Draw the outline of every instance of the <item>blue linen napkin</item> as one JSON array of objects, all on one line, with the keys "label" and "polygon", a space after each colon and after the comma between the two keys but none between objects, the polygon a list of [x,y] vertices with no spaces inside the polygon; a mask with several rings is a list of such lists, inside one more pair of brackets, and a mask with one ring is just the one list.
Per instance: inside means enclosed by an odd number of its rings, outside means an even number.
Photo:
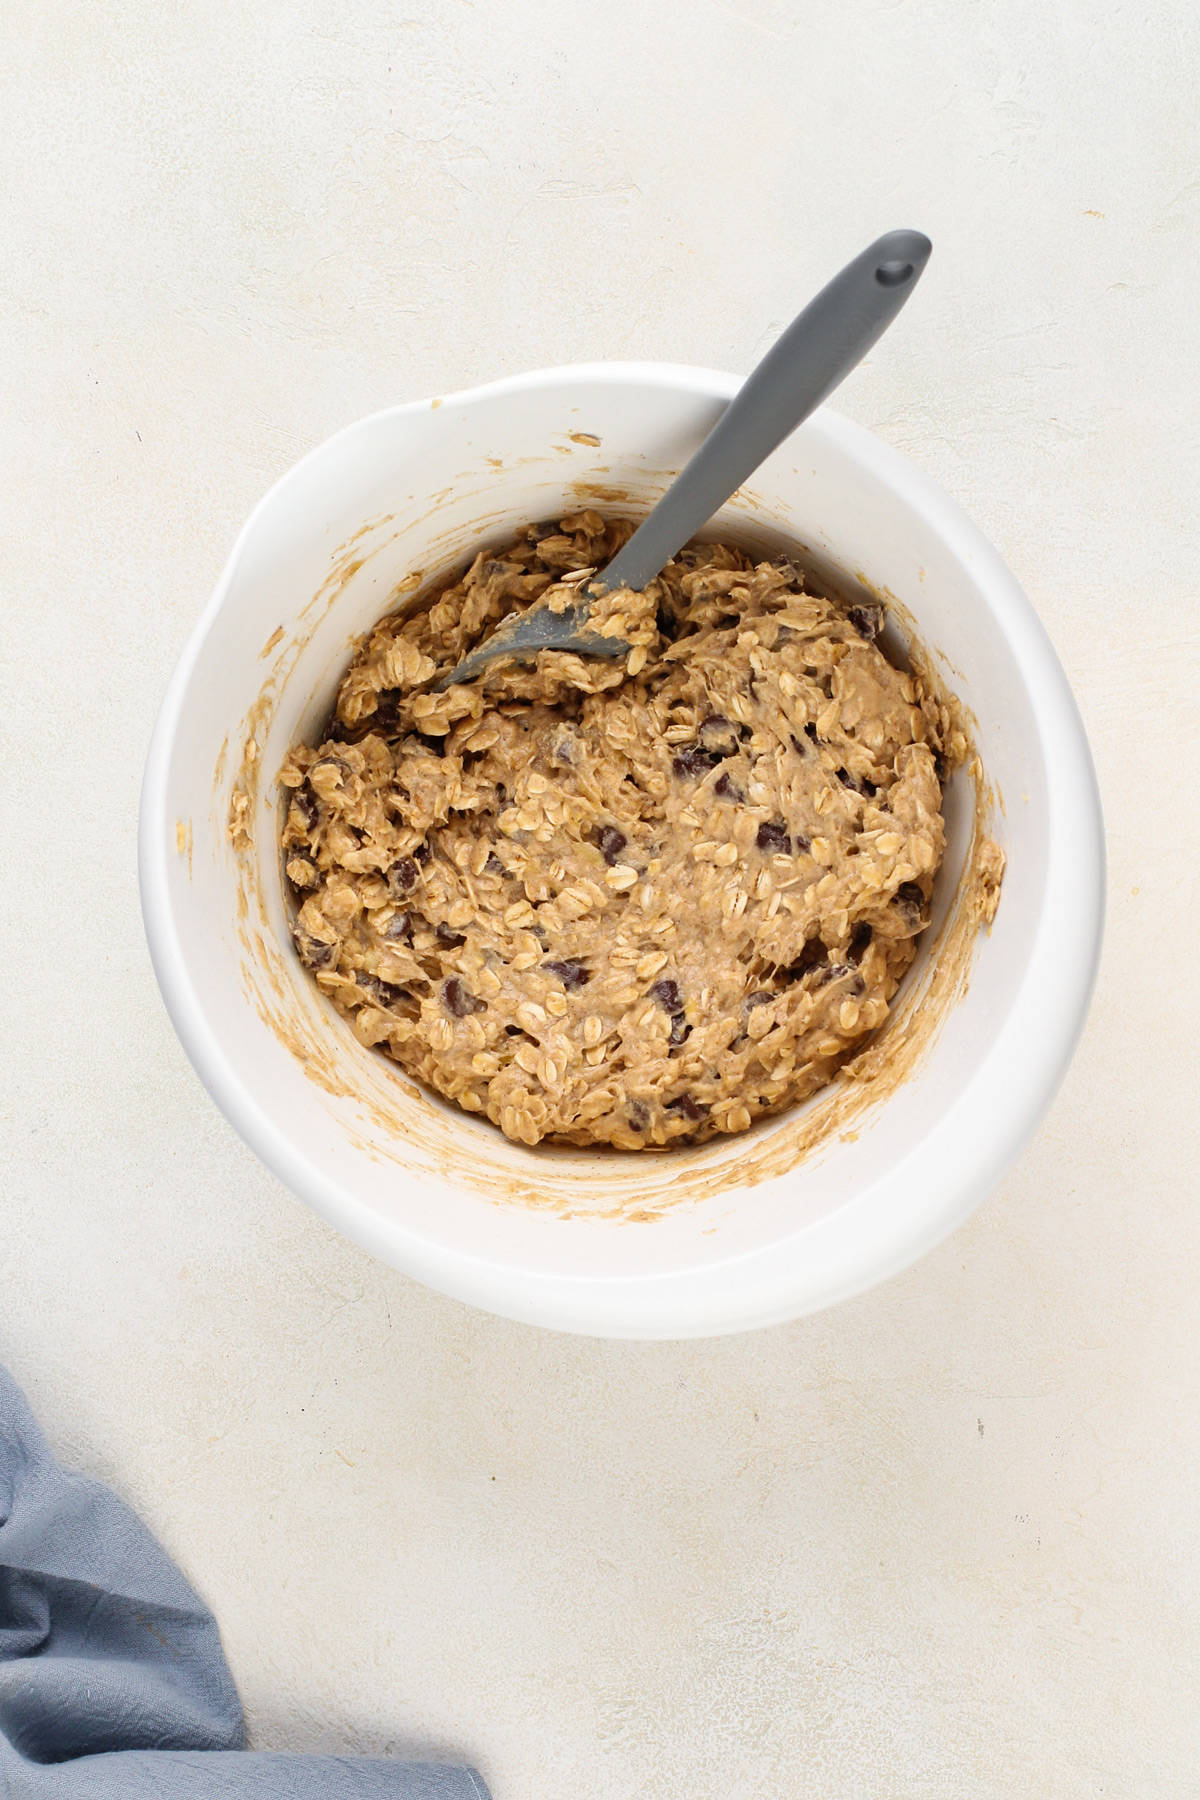
[{"label": "blue linen napkin", "polygon": [[357,1757],[293,1755],[245,1751],[241,1710],[212,1616],[140,1521],[107,1488],[58,1468],[20,1390],[0,1366],[0,1800],[198,1800],[212,1796],[255,1800],[489,1800],[482,1779],[471,1769]]}]

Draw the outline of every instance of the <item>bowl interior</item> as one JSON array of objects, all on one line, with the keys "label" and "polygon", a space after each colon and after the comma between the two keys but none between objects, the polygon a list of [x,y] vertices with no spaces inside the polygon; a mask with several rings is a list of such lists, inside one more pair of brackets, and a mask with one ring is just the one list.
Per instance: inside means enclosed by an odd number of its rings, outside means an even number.
[{"label": "bowl interior", "polygon": [[[250,520],[177,678],[159,729],[142,831],[151,945],[178,1028],[203,1077],[238,1128],[294,1189],[379,1253],[446,1288],[523,1315],[573,1323],[562,1282],[617,1288],[762,1254],[827,1224],[867,1193],[890,1195],[914,1245],[929,1226],[931,1196],[943,1209],[963,1186],[962,1156],[946,1161],[945,1124],[978,1080],[1020,994],[1044,919],[1051,789],[1043,727],[1028,681],[1020,634],[970,528],[948,527],[940,496],[900,476],[900,459],[825,413],[807,422],[714,522],[714,531],[797,553],[827,586],[867,585],[892,599],[902,630],[914,628],[970,714],[993,799],[989,825],[1010,860],[996,926],[968,953],[956,985],[937,989],[938,929],[948,934],[977,816],[974,784],[960,775],[947,799],[950,842],[934,923],[907,983],[908,1056],[902,1079],[839,1083],[798,1110],[737,1138],[660,1156],[524,1148],[431,1095],[357,1040],[300,967],[291,949],[278,839],[277,770],[291,745],[323,722],[357,636],[393,604],[406,577],[424,587],[518,525],[585,505],[645,512],[719,414],[733,386],[697,372],[569,372],[379,414],[332,439],[285,477]],[[495,1271],[558,1283],[557,1313],[495,1299]],[[228,827],[240,795],[250,842],[236,848]],[[941,1161],[930,1171],[921,1161],[941,1132]]]}]

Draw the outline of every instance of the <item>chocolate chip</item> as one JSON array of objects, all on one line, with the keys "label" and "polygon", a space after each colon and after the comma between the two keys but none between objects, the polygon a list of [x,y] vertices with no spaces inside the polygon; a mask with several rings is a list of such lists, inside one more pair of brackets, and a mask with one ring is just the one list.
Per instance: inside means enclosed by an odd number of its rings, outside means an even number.
[{"label": "chocolate chip", "polygon": [[483,1006],[469,991],[458,977],[450,977],[442,983],[442,999],[447,1011],[453,1016],[461,1018],[475,1012],[484,1010]]},{"label": "chocolate chip", "polygon": [[365,971],[360,970],[355,973],[355,982],[367,992],[372,999],[386,1007],[391,1007],[410,997],[408,990],[396,984],[387,982]]},{"label": "chocolate chip", "polygon": [[399,859],[391,865],[387,872],[386,878],[389,889],[394,896],[399,897],[411,891],[418,878],[418,867],[412,856],[406,856]]},{"label": "chocolate chip", "polygon": [[400,710],[403,697],[400,690],[392,689],[380,692],[375,712],[365,722],[370,733],[393,734],[398,731],[400,722]]},{"label": "chocolate chip", "polygon": [[819,741],[816,724],[812,721],[807,721],[803,728],[804,733],[810,742],[816,743]]},{"label": "chocolate chip", "polygon": [[698,1102],[689,1094],[683,1094],[666,1103],[665,1111],[685,1119],[691,1123],[698,1123],[708,1116],[710,1109],[708,1105]]},{"label": "chocolate chip", "polygon": [[794,846],[797,854],[807,854],[811,849],[811,839],[807,836],[803,834],[797,833],[794,839]]},{"label": "chocolate chip", "polygon": [[413,858],[419,865],[423,865],[428,861],[431,854],[431,848],[428,842],[423,842],[412,851]]},{"label": "chocolate chip", "polygon": [[760,851],[770,854],[790,854],[792,849],[791,840],[785,825],[782,821],[760,823],[756,836],[756,846]]},{"label": "chocolate chip", "polygon": [[626,1109],[626,1117],[631,1128],[638,1132],[643,1132],[648,1128],[650,1121],[649,1109],[642,1101],[634,1100],[629,1103]]},{"label": "chocolate chip", "polygon": [[869,642],[874,641],[882,630],[886,616],[884,606],[876,603],[867,603],[849,608],[847,616],[849,621],[858,633]]},{"label": "chocolate chip", "polygon": [[610,866],[615,865],[626,846],[628,841],[624,833],[615,827],[607,824],[594,828],[593,840],[600,850],[606,863]]},{"label": "chocolate chip", "polygon": [[435,929],[435,940],[440,947],[448,949],[460,947],[465,941],[465,937],[454,931],[444,923],[439,923]]},{"label": "chocolate chip", "polygon": [[383,934],[386,939],[395,941],[407,938],[411,931],[411,915],[406,911],[396,913],[390,921]]},{"label": "chocolate chip", "polygon": [[922,928],[925,922],[926,906],[925,897],[919,885],[913,882],[905,882],[898,887],[893,903],[894,909],[914,932]]},{"label": "chocolate chip", "polygon": [[291,804],[298,812],[305,829],[309,830],[316,823],[320,809],[314,794],[307,782],[292,794]]},{"label": "chocolate chip", "polygon": [[691,1034],[693,1028],[686,1020],[685,1015],[681,1012],[672,1016],[669,1040],[669,1048],[676,1048],[685,1042]]},{"label": "chocolate chip", "polygon": [[699,744],[693,744],[682,748],[672,759],[672,771],[678,779],[705,774],[723,759],[723,754],[713,750],[706,749]]},{"label": "chocolate chip", "polygon": [[660,601],[656,611],[656,627],[660,635],[669,641],[674,639],[678,626],[678,622],[664,601]]},{"label": "chocolate chip", "polygon": [[670,1014],[682,1012],[683,1001],[678,984],[674,979],[664,978],[655,982],[649,990],[649,996],[664,1010]]},{"label": "chocolate chip", "polygon": [[852,995],[861,995],[865,990],[865,979],[844,963],[836,962],[830,964],[817,981],[816,986],[822,987],[835,981],[850,980],[848,992]]},{"label": "chocolate chip", "polygon": [[333,768],[337,770],[341,781],[344,782],[345,777],[352,773],[351,766],[344,758],[336,756],[324,756],[319,759],[313,768]]},{"label": "chocolate chip", "polygon": [[738,730],[727,717],[717,714],[710,714],[699,727],[699,738],[704,751],[721,758],[736,754],[740,740]]},{"label": "chocolate chip", "polygon": [[[818,935],[808,940],[798,958],[790,965],[779,970],[776,978],[780,985],[786,986],[794,984],[811,971],[818,969],[826,970],[829,953],[828,947]],[[822,975],[822,981],[829,978],[827,971]]]},{"label": "chocolate chip", "polygon": [[591,972],[584,963],[577,959],[547,960],[542,966],[547,972],[557,976],[568,991],[577,991],[591,980]]},{"label": "chocolate chip", "polygon": [[848,955],[851,962],[857,965],[862,959],[873,938],[873,928],[869,923],[861,922],[855,926],[849,942]]},{"label": "chocolate chip", "polygon": [[743,803],[745,799],[745,793],[731,778],[727,772],[723,772],[719,777],[714,785],[714,795],[733,803]]},{"label": "chocolate chip", "polygon": [[316,970],[327,967],[334,959],[335,951],[334,946],[313,938],[302,932],[297,932],[295,939],[298,952],[302,961],[309,969]]},{"label": "chocolate chip", "polygon": [[878,792],[877,785],[868,778],[855,776],[844,768],[839,768],[836,772],[838,780],[846,787],[865,796],[872,797]]}]

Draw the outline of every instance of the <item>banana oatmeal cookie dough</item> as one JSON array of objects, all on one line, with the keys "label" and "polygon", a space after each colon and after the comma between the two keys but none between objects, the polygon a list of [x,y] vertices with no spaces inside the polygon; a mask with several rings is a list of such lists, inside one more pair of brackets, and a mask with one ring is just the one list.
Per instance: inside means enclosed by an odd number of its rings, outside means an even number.
[{"label": "banana oatmeal cookie dough", "polygon": [[523,532],[507,549],[479,554],[462,577],[383,619],[359,646],[322,743],[295,748],[280,775],[289,797],[282,837],[300,957],[366,1045],[378,1046],[425,1084],[519,1140],[650,1149],[737,1131],[814,1093],[885,1016],[921,933],[944,844],[940,781],[969,754],[952,702],[889,663],[876,645],[882,606],[843,607],[805,592],[801,573],[785,559],[759,562],[728,544],[691,545],[643,593],[606,595],[597,624],[631,641],[629,656],[609,663],[544,652],[534,666],[496,665],[478,681],[434,694],[430,685],[505,617],[563,581],[606,565],[634,527],[586,511]]}]

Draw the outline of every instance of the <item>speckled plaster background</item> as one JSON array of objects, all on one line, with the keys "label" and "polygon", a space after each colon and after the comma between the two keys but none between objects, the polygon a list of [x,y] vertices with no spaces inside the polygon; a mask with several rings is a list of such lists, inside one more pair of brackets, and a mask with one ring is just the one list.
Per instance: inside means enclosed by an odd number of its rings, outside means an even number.
[{"label": "speckled plaster background", "polygon": [[[499,1800],[761,1800],[784,1794],[838,1800],[1172,1800],[1200,1792],[1197,1020],[1197,357],[1197,33],[1189,6],[763,0],[444,0],[81,5],[8,0],[0,56],[3,703],[3,1165],[0,1171],[0,1352],[28,1387],[59,1451],[138,1505],[216,1608],[258,1746],[455,1755],[478,1761]],[[423,1291],[336,1238],[262,1171],[208,1102],[175,1041],[151,978],[136,901],[133,836],[142,756],[167,677],[250,505],[303,450],[366,410],[544,363],[655,356],[746,369],[819,282],[872,235],[899,223],[930,231],[936,255],[905,320],[846,385],[837,404],[910,455],[968,508],[1029,588],[1073,680],[1092,736],[1110,825],[1111,915],[1099,993],[1079,1056],[1047,1122],[1013,1174],[963,1231],[901,1279],[832,1313],[752,1337],[671,1347],[574,1341],[499,1322]]]}]

